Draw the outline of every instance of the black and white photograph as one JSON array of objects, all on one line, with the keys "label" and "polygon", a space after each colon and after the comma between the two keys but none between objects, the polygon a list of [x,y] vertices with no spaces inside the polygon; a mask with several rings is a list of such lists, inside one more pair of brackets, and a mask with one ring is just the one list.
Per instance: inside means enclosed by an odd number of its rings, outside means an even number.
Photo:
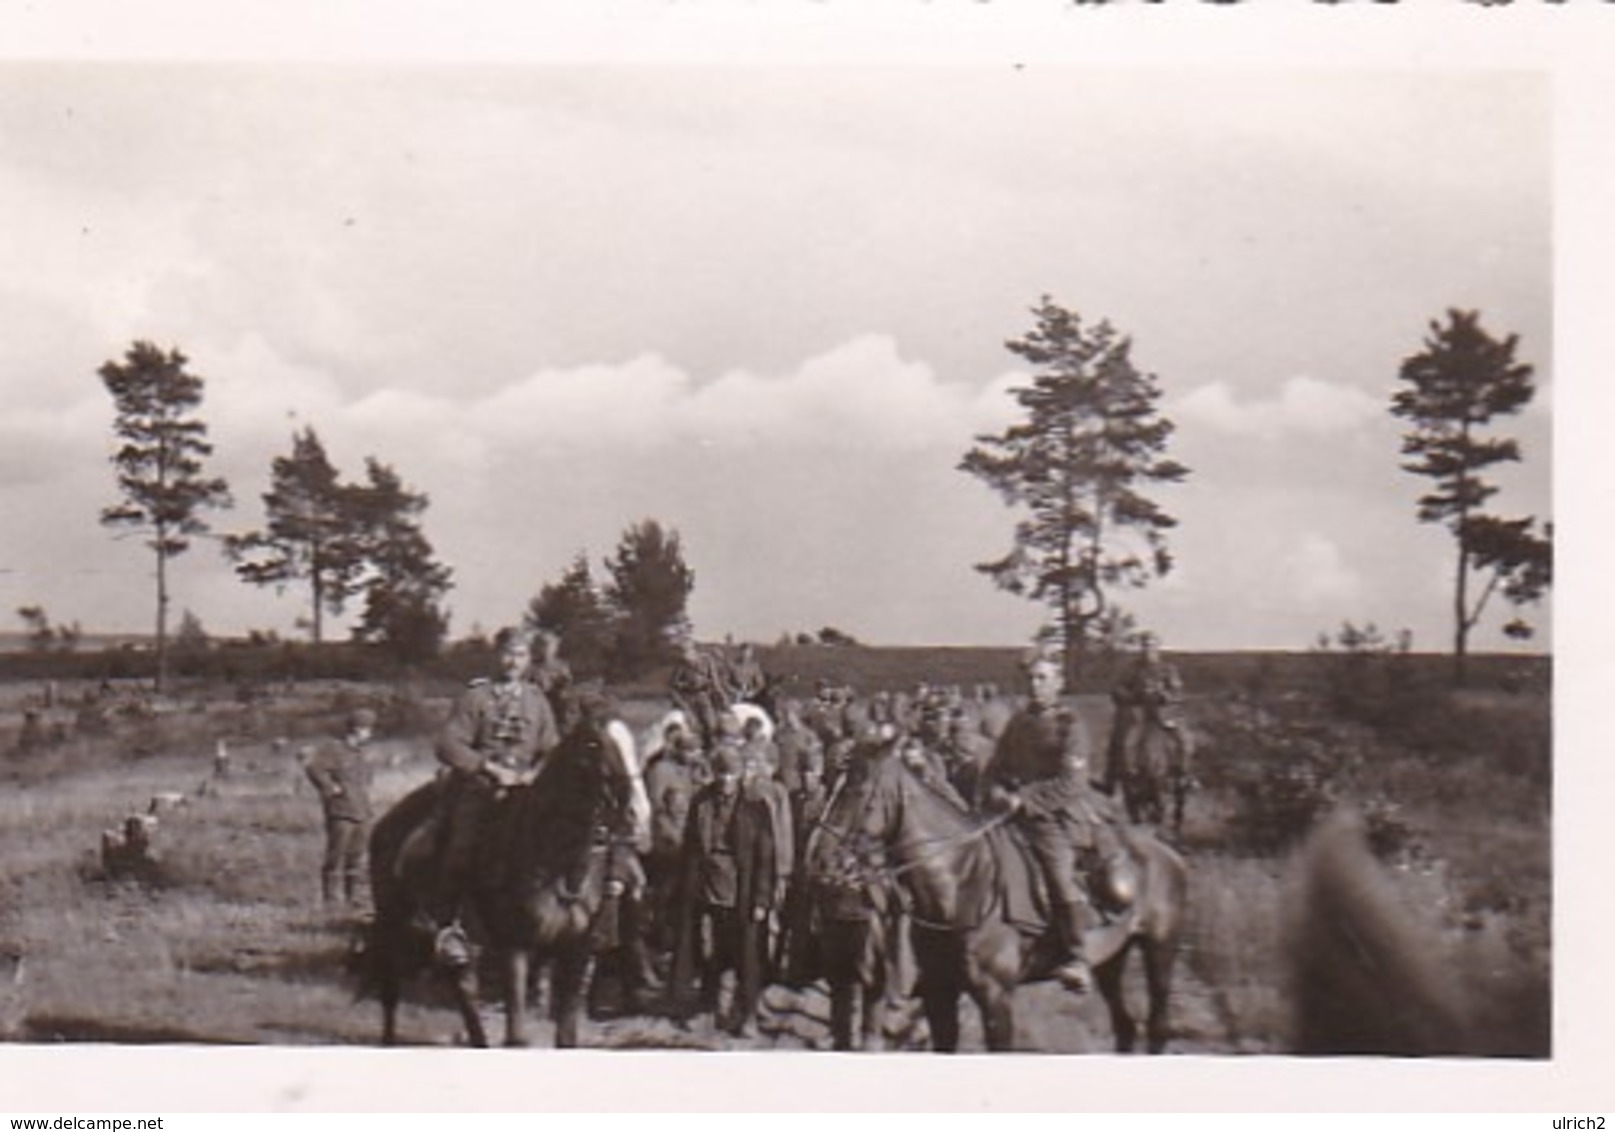
[{"label": "black and white photograph", "polygon": [[[1583,615],[1554,590],[1565,421],[1597,413],[1560,336],[1598,302],[1564,275],[1575,235],[1561,56],[1501,51],[1493,24],[1471,62],[1404,49],[1339,57],[1146,52],[1141,64],[1022,41],[975,50],[752,51],[715,37],[677,54],[546,44],[537,52],[353,49],[157,49],[152,32],[0,59],[0,810],[0,1081],[41,1053],[162,1060],[230,1046],[320,1060],[397,1046],[410,1061],[367,1060],[360,1108],[383,1108],[414,1076],[585,1051],[593,1074],[654,1054],[658,1074],[722,1075],[761,1061],[775,1077],[868,1061],[907,1073],[952,1052],[975,1074],[1013,1063],[1129,1079],[1152,1108],[1150,1067],[1492,1066],[1497,1086],[1563,1064],[1580,947],[1565,948],[1566,898],[1597,831],[1567,829],[1566,681],[1586,711],[1605,689],[1558,658]],[[969,15],[916,3],[914,25]]]}]

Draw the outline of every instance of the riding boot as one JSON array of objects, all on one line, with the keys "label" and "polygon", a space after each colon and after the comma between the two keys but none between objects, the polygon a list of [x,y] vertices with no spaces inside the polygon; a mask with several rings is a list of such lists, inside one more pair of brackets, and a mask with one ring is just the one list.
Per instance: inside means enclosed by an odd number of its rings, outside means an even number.
[{"label": "riding boot", "polygon": [[1064,955],[1054,972],[1055,978],[1067,989],[1079,994],[1088,992],[1092,986],[1092,972],[1085,955],[1083,937],[1085,922],[1085,905],[1079,902],[1058,904],[1054,921],[1056,936]]}]

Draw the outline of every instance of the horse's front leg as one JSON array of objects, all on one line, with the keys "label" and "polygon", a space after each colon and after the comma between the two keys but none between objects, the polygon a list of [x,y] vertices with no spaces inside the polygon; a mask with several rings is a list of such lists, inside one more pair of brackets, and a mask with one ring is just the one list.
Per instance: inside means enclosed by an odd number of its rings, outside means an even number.
[{"label": "horse's front leg", "polygon": [[958,1050],[960,1028],[959,1015],[959,999],[962,992],[963,966],[962,945],[958,938],[949,933],[916,929],[911,934],[916,966],[919,973],[919,985],[933,1052],[952,1053]]},{"label": "horse's front leg", "polygon": [[531,953],[523,948],[512,947],[507,953],[505,971],[506,1047],[521,1047],[529,1044],[526,1032],[528,989],[531,960]]},{"label": "horse's front leg", "polygon": [[850,1051],[854,1049],[853,1035],[856,986],[853,980],[836,971],[830,975],[830,1018],[833,1049],[837,1051]]},{"label": "horse's front leg", "polygon": [[1112,1026],[1116,1051],[1120,1053],[1131,1053],[1136,1046],[1137,1026],[1127,1006],[1123,983],[1123,977],[1129,945],[1106,961],[1095,968],[1095,981],[1099,992],[1108,1009]]},{"label": "horse's front leg", "polygon": [[455,999],[461,1014],[469,1043],[476,1048],[486,1048],[489,1044],[478,1006],[478,991],[475,966],[471,965],[455,972],[453,986]]},{"label": "horse's front leg", "polygon": [[885,987],[866,985],[862,988],[861,1049],[868,1051],[884,1051],[887,1047],[885,1027],[887,1014]]},{"label": "horse's front leg", "polygon": [[392,1046],[397,1043],[397,1016],[401,995],[400,981],[394,973],[389,971],[379,978],[378,995],[382,1012],[382,1024],[381,1045]]},{"label": "horse's front leg", "polygon": [[1173,942],[1166,940],[1147,940],[1142,945],[1147,990],[1149,999],[1146,1029],[1148,1051],[1153,1054],[1163,1052],[1171,1035],[1168,1016],[1173,967],[1176,949]]},{"label": "horse's front leg", "polygon": [[1022,964],[1021,948],[1008,931],[996,936],[978,936],[976,948],[966,959],[965,981],[970,995],[981,1016],[984,1042],[989,1052],[1007,1052],[1015,1049],[1013,997],[1020,976]]},{"label": "horse's front leg", "polygon": [[586,944],[576,941],[556,955],[551,968],[551,992],[556,1030],[556,1048],[575,1048],[578,1044],[585,983],[590,959]]}]

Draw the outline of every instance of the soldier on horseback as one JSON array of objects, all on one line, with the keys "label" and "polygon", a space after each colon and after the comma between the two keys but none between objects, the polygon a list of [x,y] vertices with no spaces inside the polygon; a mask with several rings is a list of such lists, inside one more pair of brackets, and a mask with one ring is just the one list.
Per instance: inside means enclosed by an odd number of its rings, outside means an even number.
[{"label": "soldier on horseback", "polygon": [[748,702],[757,703],[767,687],[768,679],[756,655],[754,646],[749,642],[744,642],[739,647],[732,661],[728,666],[727,679],[729,701],[733,703]]},{"label": "soldier on horseback", "polygon": [[1054,974],[1067,989],[1085,993],[1092,985],[1091,967],[1084,952],[1083,933],[1092,906],[1083,878],[1082,859],[1109,851],[1115,835],[1090,788],[1087,775],[1089,744],[1087,734],[1074,712],[1060,701],[1064,688],[1063,666],[1058,658],[1038,652],[1024,663],[1030,690],[1029,701],[1009,721],[982,776],[983,803],[987,808],[1015,813],[1047,881],[1053,906],[1053,926],[1063,954]]},{"label": "soldier on horseback", "polygon": [[544,756],[559,744],[560,734],[545,694],[527,678],[533,655],[527,636],[508,628],[495,638],[501,669],[500,679],[476,678],[454,707],[435,748],[443,767],[445,781],[434,879],[424,909],[436,936],[436,951],[445,962],[460,963],[469,958],[469,946],[459,919],[475,878],[477,841],[502,790],[529,780]]},{"label": "soldier on horseback", "polygon": [[570,664],[560,656],[562,640],[558,633],[540,629],[535,636],[537,652],[530,673],[530,679],[544,694],[560,731],[563,735],[576,720],[578,691]]},{"label": "soldier on horseback", "polygon": [[1107,794],[1113,794],[1125,769],[1134,763],[1128,744],[1136,745],[1144,740],[1152,728],[1157,729],[1173,747],[1174,766],[1188,766],[1187,738],[1182,725],[1180,708],[1184,684],[1177,669],[1161,657],[1158,636],[1147,631],[1140,638],[1140,654],[1113,690],[1112,697],[1116,710],[1107,753],[1107,763],[1102,787]]},{"label": "soldier on horseback", "polygon": [[721,658],[703,649],[687,634],[678,640],[679,657],[669,678],[669,693],[674,705],[681,710],[694,722],[704,746],[710,751],[718,739],[719,714],[731,704],[727,666]]}]

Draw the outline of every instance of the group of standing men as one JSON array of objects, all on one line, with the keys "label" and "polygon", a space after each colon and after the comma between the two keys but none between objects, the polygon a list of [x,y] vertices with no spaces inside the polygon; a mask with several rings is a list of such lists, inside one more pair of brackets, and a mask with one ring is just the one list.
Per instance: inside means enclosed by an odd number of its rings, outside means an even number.
[{"label": "group of standing men", "polygon": [[[670,964],[670,998],[675,1014],[686,1020],[696,1013],[712,1013],[721,1026],[739,1036],[753,1032],[757,1001],[778,957],[783,917],[803,833],[818,815],[822,761],[813,738],[791,720],[772,731],[761,716],[745,717],[732,706],[718,711],[715,740],[708,747],[680,711],[663,724],[662,747],[647,763],[645,774],[653,815],[653,837],[646,865],[652,911],[650,927],[652,949]],[[735,983],[726,1009],[721,1002],[726,974]]]},{"label": "group of standing men", "polygon": [[[645,863],[646,945],[666,962],[676,1012],[711,1012],[733,1034],[749,1034],[771,965],[781,962],[780,936],[795,862],[826,801],[826,778],[834,773],[833,731],[820,736],[795,707],[785,709],[776,728],[735,708],[765,691],[768,682],[749,644],[729,658],[685,640],[668,689],[676,705],[643,772],[654,818]],[[1063,984],[1080,992],[1092,983],[1082,930],[1092,915],[1091,862],[1119,854],[1110,802],[1131,741],[1154,724],[1183,742],[1176,710],[1183,683],[1148,635],[1139,658],[1112,691],[1117,710],[1102,782],[1090,779],[1088,733],[1064,699],[1064,667],[1056,657],[1035,653],[1023,667],[1029,697],[988,747],[956,717],[944,722],[924,719],[899,750],[912,753],[915,769],[946,780],[961,804],[1014,815],[1043,870],[1055,905],[1054,928],[1065,955],[1055,974]],[[434,881],[425,901],[441,959],[462,962],[470,949],[459,914],[470,885],[474,843],[499,790],[530,780],[576,715],[575,689],[554,637],[545,636],[537,661],[527,636],[508,630],[497,639],[500,675],[473,682],[456,703],[435,746],[447,778]],[[321,884],[325,899],[354,902],[369,813],[369,767],[363,751],[375,725],[375,713],[363,708],[348,715],[344,735],[321,744],[304,763],[324,805],[327,837]],[[727,1011],[719,1013],[720,985],[732,971],[735,985]]]}]

